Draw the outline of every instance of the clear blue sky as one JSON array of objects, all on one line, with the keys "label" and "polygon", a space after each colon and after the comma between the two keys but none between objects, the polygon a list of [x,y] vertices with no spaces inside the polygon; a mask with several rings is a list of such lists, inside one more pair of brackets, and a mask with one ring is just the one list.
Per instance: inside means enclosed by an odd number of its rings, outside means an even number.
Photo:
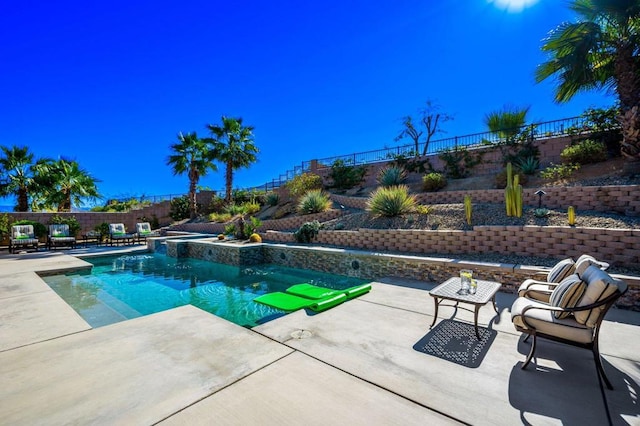
[{"label": "clear blue sky", "polygon": [[[534,69],[545,58],[540,49],[542,38],[562,21],[574,19],[564,0],[531,0],[518,12],[504,8],[506,0],[468,0],[328,1],[321,2],[291,1],[69,1],[49,2],[24,0],[3,3],[0,19],[0,145],[26,145],[39,157],[72,157],[100,181],[99,190],[106,198],[187,192],[187,176],[173,176],[165,161],[178,132],[196,131],[206,137],[205,123],[219,123],[221,115],[240,116],[255,128],[255,141],[260,150],[258,163],[236,174],[235,187],[261,185],[305,160],[393,146],[401,128],[400,117],[414,113],[430,98],[455,119],[444,124],[445,137],[484,131],[483,116],[506,105],[530,106],[529,121],[560,119],[580,114],[585,108],[611,106],[613,97],[604,93],[583,94],[564,106],[553,103],[553,81],[535,84]],[[200,185],[216,189],[224,188],[223,168],[201,180]]]}]

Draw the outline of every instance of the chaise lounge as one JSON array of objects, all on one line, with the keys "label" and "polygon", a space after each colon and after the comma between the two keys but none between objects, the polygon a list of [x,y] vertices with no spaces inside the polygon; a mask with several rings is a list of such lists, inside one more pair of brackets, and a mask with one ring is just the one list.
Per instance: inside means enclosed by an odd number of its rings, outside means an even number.
[{"label": "chaise lounge", "polygon": [[16,225],[12,226],[11,230],[11,234],[9,242],[9,253],[15,253],[17,248],[34,248],[37,252],[38,246],[38,240],[35,236],[33,225]]}]

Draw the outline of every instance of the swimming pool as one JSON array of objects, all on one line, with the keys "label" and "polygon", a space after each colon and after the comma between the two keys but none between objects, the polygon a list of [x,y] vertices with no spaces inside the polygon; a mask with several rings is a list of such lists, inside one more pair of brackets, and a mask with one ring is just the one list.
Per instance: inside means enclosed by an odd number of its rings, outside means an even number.
[{"label": "swimming pool", "polygon": [[94,265],[91,272],[79,272],[43,277],[49,286],[55,291],[94,328],[190,304],[242,326],[251,327],[283,315],[283,311],[254,302],[254,298],[267,293],[286,290],[291,284],[308,283],[336,289],[343,289],[364,283],[361,279],[273,265],[262,265],[247,267],[239,267],[188,258],[173,258],[158,253],[128,256],[113,256],[84,259]]}]

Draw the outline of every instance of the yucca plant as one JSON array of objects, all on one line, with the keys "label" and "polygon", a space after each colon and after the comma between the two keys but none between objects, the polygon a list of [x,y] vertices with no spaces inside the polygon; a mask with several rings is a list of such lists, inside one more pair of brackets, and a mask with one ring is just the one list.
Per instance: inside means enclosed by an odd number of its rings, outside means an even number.
[{"label": "yucca plant", "polygon": [[393,217],[409,213],[414,212],[416,207],[416,201],[415,197],[408,194],[408,187],[405,185],[397,185],[399,186],[381,187],[371,194],[366,204],[366,209],[375,216]]},{"label": "yucca plant", "polygon": [[326,211],[330,209],[332,203],[328,195],[324,191],[320,190],[311,190],[304,194],[300,199],[297,208],[298,213],[303,214],[307,214],[318,213]]},{"label": "yucca plant", "polygon": [[384,187],[396,186],[402,184],[406,180],[407,176],[407,172],[403,167],[397,166],[386,166],[378,173],[377,180],[380,185]]}]

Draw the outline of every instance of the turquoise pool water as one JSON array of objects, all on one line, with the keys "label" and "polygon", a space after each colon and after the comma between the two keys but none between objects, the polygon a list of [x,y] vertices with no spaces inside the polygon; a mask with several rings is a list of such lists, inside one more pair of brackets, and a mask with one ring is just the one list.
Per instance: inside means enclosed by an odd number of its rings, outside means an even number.
[{"label": "turquoise pool water", "polygon": [[291,285],[305,282],[330,288],[343,289],[367,282],[360,279],[272,265],[263,265],[247,267],[237,267],[193,259],[178,259],[158,254],[101,257],[86,260],[94,265],[91,272],[44,277],[45,282],[71,306],[94,328],[158,312],[180,306],[190,304],[242,326],[251,327],[283,315],[284,311],[262,305],[253,301],[257,296],[276,291],[284,291]]}]

